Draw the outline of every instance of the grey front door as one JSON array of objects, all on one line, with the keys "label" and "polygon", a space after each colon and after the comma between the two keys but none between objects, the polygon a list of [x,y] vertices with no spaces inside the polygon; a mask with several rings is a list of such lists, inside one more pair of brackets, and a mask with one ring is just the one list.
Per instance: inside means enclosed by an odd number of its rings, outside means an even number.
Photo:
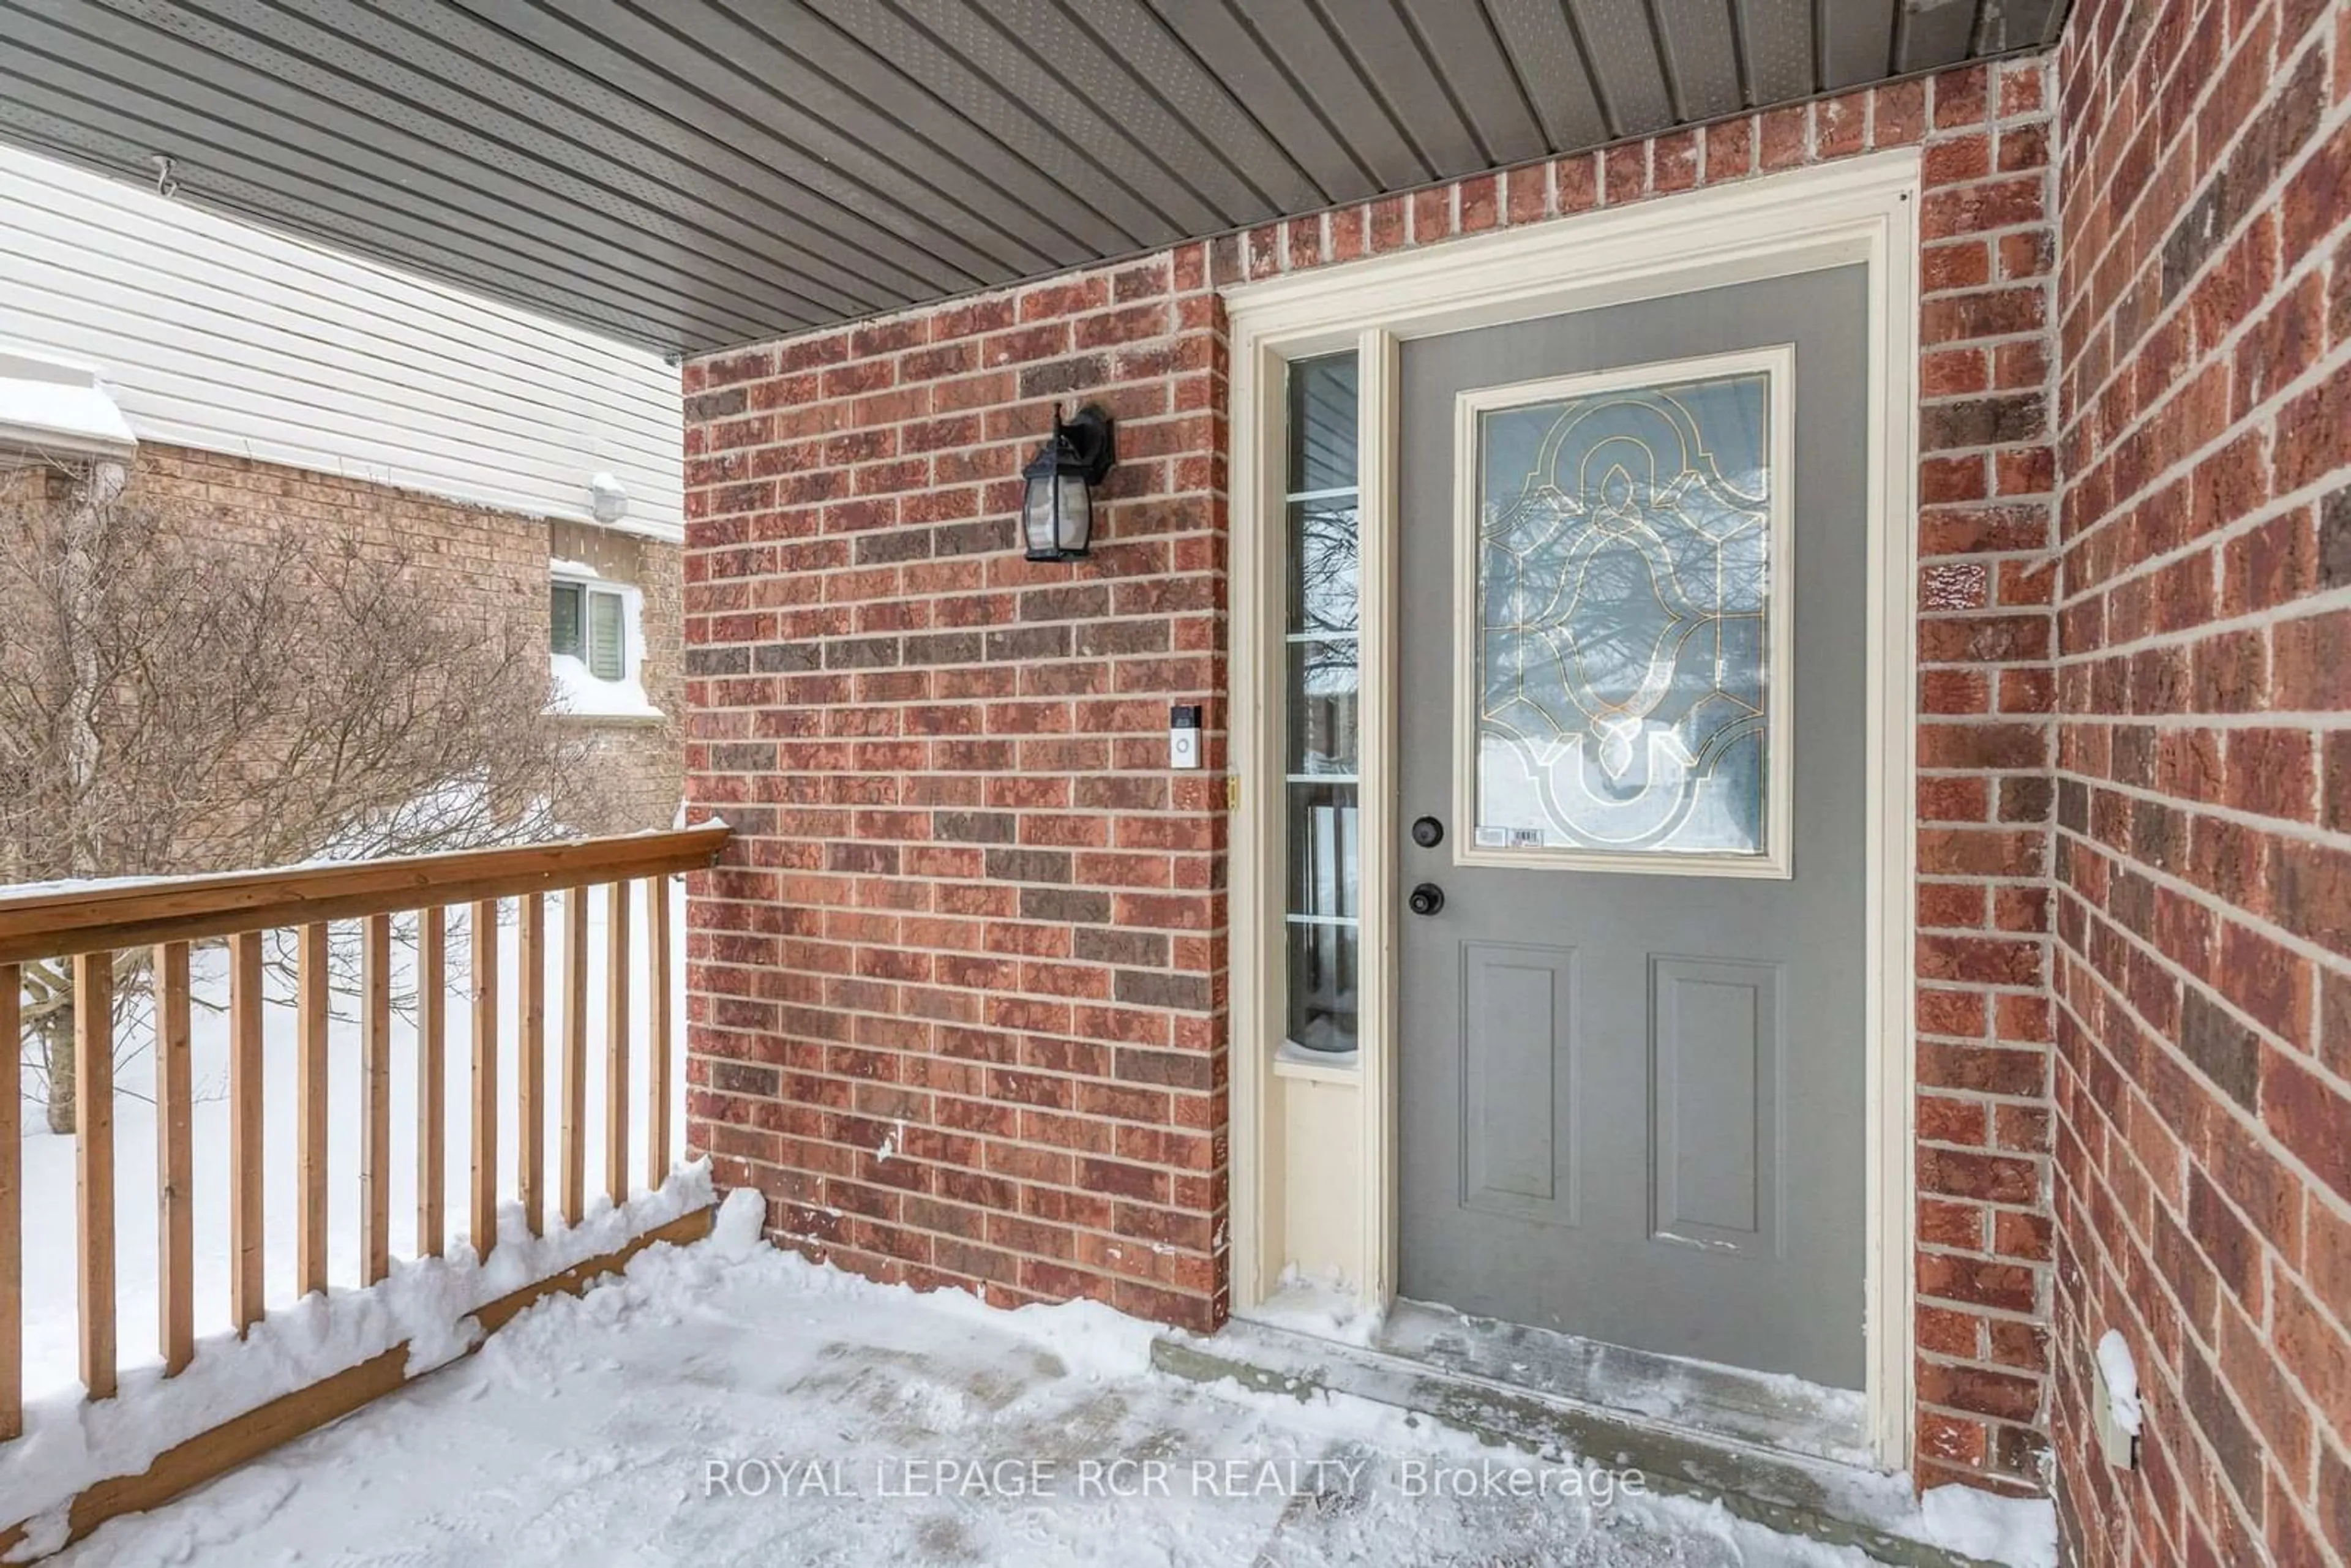
[{"label": "grey front door", "polygon": [[1442,892],[1403,914],[1400,1047],[1401,1292],[1479,1315],[1856,1389],[1864,1381],[1865,1064],[1865,274],[1849,267],[1407,342],[1402,362],[1400,823],[1432,818],[1399,847],[1402,885]]}]

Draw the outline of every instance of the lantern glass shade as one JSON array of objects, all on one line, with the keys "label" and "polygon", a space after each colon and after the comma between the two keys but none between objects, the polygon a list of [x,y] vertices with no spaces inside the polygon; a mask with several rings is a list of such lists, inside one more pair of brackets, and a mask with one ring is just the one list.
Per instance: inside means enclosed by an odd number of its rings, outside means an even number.
[{"label": "lantern glass shade", "polygon": [[1089,553],[1092,523],[1092,487],[1104,478],[1115,459],[1113,424],[1108,413],[1097,405],[1088,405],[1065,423],[1057,407],[1051,434],[1024,469],[1022,526],[1029,560],[1060,561],[1081,559]]},{"label": "lantern glass shade", "polygon": [[1085,557],[1089,550],[1092,522],[1092,490],[1081,472],[1060,469],[1050,458],[1042,455],[1027,468],[1023,523],[1029,559],[1035,560],[1062,560]]}]

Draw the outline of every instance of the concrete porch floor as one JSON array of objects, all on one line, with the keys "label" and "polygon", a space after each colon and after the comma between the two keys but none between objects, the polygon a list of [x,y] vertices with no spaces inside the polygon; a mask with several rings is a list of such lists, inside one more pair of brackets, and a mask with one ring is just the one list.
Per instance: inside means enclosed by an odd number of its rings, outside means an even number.
[{"label": "concrete porch floor", "polygon": [[[1645,1388],[1559,1364],[1566,1356],[1603,1350],[1582,1341],[1459,1317],[1404,1301],[1369,1344],[1335,1342],[1272,1322],[1236,1322],[1211,1340],[1168,1335],[1154,1343],[1154,1364],[1175,1375],[1310,1400],[1345,1397],[1387,1406],[1491,1445],[1538,1456],[1593,1455],[1622,1469],[1637,1469],[1659,1494],[1699,1500],[1776,1531],[1851,1549],[1893,1568],[1980,1568],[1988,1543],[1937,1542],[1934,1523],[1914,1504],[1907,1477],[1878,1473],[1862,1462],[1838,1411],[1826,1420],[1808,1397],[1822,1393],[1789,1380],[1776,1413],[1753,1397],[1772,1381],[1672,1358],[1618,1352],[1617,1357],[1652,1369]],[[1750,1399],[1749,1407],[1732,1406],[1691,1385],[1708,1376]],[[1997,1512],[2008,1507],[1968,1499]]]},{"label": "concrete porch floor", "polygon": [[650,1249],[613,1283],[538,1307],[492,1340],[482,1354],[154,1513],[116,1521],[55,1562],[78,1568],[162,1563],[389,1564],[1120,1563],[1732,1565],[1864,1563],[1856,1549],[1783,1535],[1715,1504],[1604,1480],[1576,1461],[1494,1446],[1426,1416],[1349,1394],[1266,1392],[1154,1370],[1151,1328],[1089,1304],[1002,1312],[951,1292],[922,1297],[816,1268],[751,1239],[758,1216],[738,1206],[702,1246]]}]

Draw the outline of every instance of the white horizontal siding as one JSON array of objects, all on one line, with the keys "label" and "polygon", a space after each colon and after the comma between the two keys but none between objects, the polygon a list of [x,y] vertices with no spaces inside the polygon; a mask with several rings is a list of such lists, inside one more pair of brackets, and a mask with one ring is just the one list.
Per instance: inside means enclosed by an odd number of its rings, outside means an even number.
[{"label": "white horizontal siding", "polygon": [[140,438],[356,476],[473,503],[589,522],[588,478],[601,469],[617,475],[629,493],[627,528],[675,538],[682,525],[682,412],[677,371],[654,352],[235,222],[64,163],[0,144],[0,341],[94,362]]}]

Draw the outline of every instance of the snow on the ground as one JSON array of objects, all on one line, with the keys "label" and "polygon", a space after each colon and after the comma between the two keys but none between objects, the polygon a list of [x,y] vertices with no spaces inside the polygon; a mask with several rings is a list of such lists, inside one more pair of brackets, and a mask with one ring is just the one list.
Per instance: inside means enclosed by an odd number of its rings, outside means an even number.
[{"label": "snow on the ground", "polygon": [[622,1279],[538,1306],[488,1342],[480,1354],[152,1514],[112,1522],[57,1561],[65,1568],[133,1568],[142,1564],[1336,1564],[1533,1563],[1615,1568],[1815,1568],[1862,1563],[1857,1552],[1775,1535],[1713,1507],[1646,1492],[1606,1472],[1543,1463],[1375,1405],[1321,1396],[1308,1402],[1174,1379],[1148,1369],[1150,1327],[1088,1303],[1000,1312],[955,1291],[922,1296],[813,1266],[758,1241],[758,1200],[737,1192],[705,1245],[648,1249]]},{"label": "snow on the ground", "polygon": [[1929,1490],[1921,1499],[1922,1527],[1917,1536],[1945,1549],[1991,1563],[2016,1564],[2017,1568],[2056,1563],[2057,1539],[2054,1509],[2048,1500],[2004,1497],[1965,1486],[1947,1485]]},{"label": "snow on the ground", "polygon": [[[659,720],[668,717],[664,711],[652,703],[640,680],[633,674],[611,681],[594,674],[584,661],[573,655],[558,653],[550,656],[554,699],[549,710],[575,717],[620,718]],[[627,666],[632,670],[638,667],[634,659]]]},{"label": "snow on the ground", "polygon": [[[31,1400],[79,1390],[74,1139],[47,1134],[44,1107],[28,1099],[22,1108],[26,1395]],[[193,957],[192,1124],[195,1331],[201,1337],[229,1329],[229,1139],[227,981],[223,950],[201,948]],[[157,1145],[151,1019],[124,1031],[115,1101],[117,1318],[123,1371],[158,1364]],[[286,978],[272,972],[265,1017],[265,1250],[266,1301],[273,1315],[294,1307],[297,1231],[297,1021]],[[360,1271],[360,1051],[352,997],[337,996],[329,1040],[329,1197],[330,1285],[355,1288]],[[449,912],[444,1078],[445,1217],[450,1247],[463,1242],[470,1212],[470,1005],[466,996],[469,911],[463,905]],[[415,1257],[418,1076],[413,1017],[394,1013],[391,1076],[391,1245],[395,1259]],[[500,1194],[518,1190],[518,934],[509,900],[500,935]],[[549,898],[545,1145],[550,1223],[559,1172],[564,899]],[[644,1180],[649,1081],[650,997],[645,941],[632,943],[631,1181]],[[590,1189],[602,1186],[605,992],[599,972],[589,988],[585,1142]],[[401,917],[394,952],[394,993],[404,997],[414,986],[413,916]],[[599,966],[604,950],[605,893],[587,893],[589,950]],[[684,1072],[674,1068],[671,1093],[673,1151],[683,1147]],[[683,930],[683,884],[672,882],[673,930]],[[632,888],[632,919],[641,939],[645,915],[643,894]],[[683,1019],[682,967],[673,975],[673,1019]],[[673,1061],[684,1061],[681,1029]]]},{"label": "snow on the ground", "polygon": [[1362,1348],[1376,1342],[1386,1315],[1384,1310],[1368,1305],[1353,1287],[1338,1279],[1308,1275],[1292,1267],[1285,1269],[1277,1281],[1275,1292],[1250,1312],[1253,1321]]}]

